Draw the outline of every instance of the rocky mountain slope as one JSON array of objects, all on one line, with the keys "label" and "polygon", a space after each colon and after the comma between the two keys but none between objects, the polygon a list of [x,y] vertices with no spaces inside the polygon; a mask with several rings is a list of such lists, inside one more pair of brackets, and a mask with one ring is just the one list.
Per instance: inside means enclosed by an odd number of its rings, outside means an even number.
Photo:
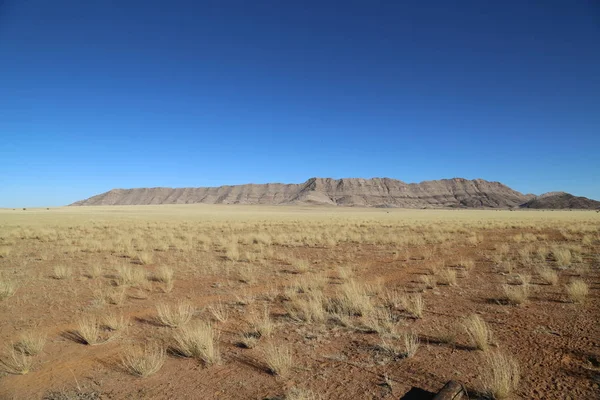
[{"label": "rocky mountain slope", "polygon": [[552,192],[534,198],[521,205],[522,208],[543,209],[600,209],[600,201],[589,199],[585,197],[579,197],[563,192]]},{"label": "rocky mountain slope", "polygon": [[337,179],[325,178],[312,178],[301,184],[282,184],[278,183],[194,188],[154,188],[116,189],[71,204],[75,206],[110,205],[188,204],[193,203],[220,204],[313,204],[341,206],[394,207],[415,208],[501,208],[516,207],[535,198],[535,195],[524,195],[498,182],[491,182],[480,179],[470,180],[459,178],[409,183],[387,178],[364,179],[360,178]]}]

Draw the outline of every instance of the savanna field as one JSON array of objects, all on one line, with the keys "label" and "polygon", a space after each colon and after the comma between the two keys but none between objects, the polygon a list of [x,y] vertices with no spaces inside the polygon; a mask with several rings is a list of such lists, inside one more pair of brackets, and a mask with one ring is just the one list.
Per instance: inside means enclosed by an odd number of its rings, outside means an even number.
[{"label": "savanna field", "polygon": [[398,399],[409,394],[429,398],[451,379],[464,383],[470,398],[549,399],[591,399],[600,398],[600,213],[589,211],[520,211],[426,210],[269,206],[163,205],[0,210],[0,399]]}]

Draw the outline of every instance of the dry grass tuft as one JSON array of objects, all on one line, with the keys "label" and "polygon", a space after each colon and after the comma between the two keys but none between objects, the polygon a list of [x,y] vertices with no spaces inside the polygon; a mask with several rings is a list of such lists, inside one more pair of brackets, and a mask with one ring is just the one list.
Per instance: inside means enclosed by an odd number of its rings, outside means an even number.
[{"label": "dry grass tuft", "polygon": [[0,363],[3,367],[3,368],[7,373],[21,375],[27,374],[31,369],[33,362],[33,358],[23,353],[13,348],[9,350],[8,355],[1,358]]},{"label": "dry grass tuft", "polygon": [[486,367],[481,376],[484,390],[492,399],[502,399],[506,398],[517,389],[520,378],[520,369],[517,361],[512,356],[498,351],[488,353],[486,357]]},{"label": "dry grass tuft", "polygon": [[402,308],[411,315],[415,318],[421,318],[423,315],[424,306],[424,302],[423,298],[421,294],[405,294],[400,298]]},{"label": "dry grass tuft", "polygon": [[72,274],[72,269],[69,267],[62,265],[58,265],[54,267],[52,277],[59,280],[66,279],[70,278]]},{"label": "dry grass tuft", "polygon": [[152,343],[141,346],[128,347],[124,350],[122,358],[122,363],[126,370],[133,375],[141,377],[146,377],[154,374],[161,369],[166,359],[166,353],[163,347],[157,343]]},{"label": "dry grass tuft", "polygon": [[46,341],[46,334],[32,331],[29,331],[22,334],[18,342],[14,345],[14,349],[28,356],[33,356],[39,354],[43,349],[45,345]]},{"label": "dry grass tuft", "polygon": [[174,271],[171,267],[167,266],[161,266],[156,269],[156,270],[152,276],[152,280],[159,282],[164,282],[162,283],[168,284],[172,283],[174,278]]},{"label": "dry grass tuft", "polygon": [[421,275],[420,278],[421,282],[423,282],[423,283],[427,289],[433,289],[435,288],[437,284],[437,280],[436,276],[432,275]]},{"label": "dry grass tuft", "polygon": [[402,333],[401,339],[403,343],[404,352],[403,356],[406,358],[410,358],[414,356],[418,349],[420,344],[419,340],[418,335],[408,332]]},{"label": "dry grass tuft", "polygon": [[275,322],[271,319],[269,310],[266,306],[260,315],[253,317],[250,321],[250,325],[253,332],[260,337],[270,337],[272,334],[276,326]]},{"label": "dry grass tuft", "polygon": [[265,359],[268,369],[273,375],[282,376],[286,376],[290,372],[292,364],[292,356],[289,347],[281,346],[270,345],[266,347],[264,354],[265,354]]},{"label": "dry grass tuft", "polygon": [[370,298],[367,295],[364,286],[351,279],[343,284],[335,297],[331,299],[327,307],[328,311],[340,314],[363,316],[368,315],[373,312],[374,308]]},{"label": "dry grass tuft", "polygon": [[206,366],[220,363],[220,356],[216,336],[211,324],[203,322],[199,322],[195,324],[182,327],[174,333],[173,339],[175,343],[173,347],[173,352],[178,355],[185,357],[189,357],[201,360]]},{"label": "dry grass tuft", "polygon": [[141,284],[146,281],[146,275],[144,270],[140,267],[136,267],[128,265],[122,265],[117,267],[117,283],[120,285],[137,286]]},{"label": "dry grass tuft", "polygon": [[285,308],[290,318],[296,321],[311,323],[321,323],[325,321],[326,315],[323,305],[323,297],[319,292],[313,293],[304,298],[297,297],[289,302],[285,303]]},{"label": "dry grass tuft", "polygon": [[589,287],[587,283],[580,279],[574,280],[566,286],[566,291],[571,301],[575,303],[583,303],[588,295],[589,293]]},{"label": "dry grass tuft", "polygon": [[170,327],[179,327],[188,323],[191,319],[195,311],[194,307],[190,304],[183,301],[174,306],[163,303],[156,304],[157,315],[158,313],[157,319],[162,325]]},{"label": "dry grass tuft", "polygon": [[106,328],[112,331],[120,331],[125,330],[128,325],[129,321],[125,316],[114,313],[109,313],[103,317],[102,321],[102,325]]},{"label": "dry grass tuft", "polygon": [[113,337],[103,337],[103,330],[101,329],[101,325],[98,321],[96,317],[92,316],[83,316],[78,319],[77,324],[77,330],[73,333],[75,333],[80,342],[91,346],[96,345],[102,344],[107,342]]},{"label": "dry grass tuft", "polygon": [[296,388],[292,388],[285,396],[285,400],[319,400],[320,398],[321,397],[309,390]]},{"label": "dry grass tuft", "polygon": [[570,250],[564,248],[557,247],[553,248],[552,253],[554,259],[557,263],[559,266],[566,267],[571,265],[572,259],[572,255]]},{"label": "dry grass tuft", "polygon": [[473,314],[463,320],[462,325],[470,340],[474,347],[483,351],[488,351],[490,343],[492,339],[492,333],[491,331],[483,319],[476,314]]},{"label": "dry grass tuft", "polygon": [[546,267],[542,267],[537,270],[537,271],[540,277],[546,284],[551,285],[556,285],[558,282],[558,277],[559,279],[557,272],[550,268]]},{"label": "dry grass tuft", "polygon": [[208,306],[208,310],[212,315],[216,321],[221,322],[221,323],[226,322],[229,316],[229,312],[227,308],[223,303],[219,302],[219,303],[212,305]]},{"label": "dry grass tuft", "polygon": [[143,265],[147,265],[152,264],[154,258],[152,253],[150,252],[142,252],[137,255],[136,259],[139,263]]},{"label": "dry grass tuft", "polygon": [[87,276],[91,279],[95,279],[102,275],[103,269],[100,265],[96,264],[93,264],[87,271]]},{"label": "dry grass tuft", "polygon": [[7,280],[4,279],[0,280],[0,301],[10,297],[14,295],[15,291],[16,293],[17,286],[14,282]]},{"label": "dry grass tuft", "polygon": [[522,304],[526,302],[529,296],[529,285],[523,284],[525,285],[517,285],[519,286],[511,285],[503,285],[504,297],[508,303],[517,305]]},{"label": "dry grass tuft", "polygon": [[455,286],[457,286],[457,274],[456,270],[448,268],[447,268],[439,273],[438,283],[442,285]]}]

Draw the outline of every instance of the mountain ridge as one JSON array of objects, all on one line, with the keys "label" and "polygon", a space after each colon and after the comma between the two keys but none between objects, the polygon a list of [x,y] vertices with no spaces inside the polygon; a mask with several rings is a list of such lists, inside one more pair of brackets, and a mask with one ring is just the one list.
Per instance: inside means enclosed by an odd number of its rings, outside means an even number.
[{"label": "mountain ridge", "polygon": [[393,178],[343,178],[339,179],[312,177],[304,182],[296,184],[276,183],[233,185],[227,185],[212,187],[198,187],[176,188],[162,187],[126,189],[118,188],[72,203],[71,206],[116,205],[185,204],[203,203],[208,204],[267,204],[274,205],[297,204],[312,204],[336,206],[423,208],[508,208],[517,207],[536,198],[534,194],[522,194],[499,182],[476,179],[455,178],[408,183]]}]

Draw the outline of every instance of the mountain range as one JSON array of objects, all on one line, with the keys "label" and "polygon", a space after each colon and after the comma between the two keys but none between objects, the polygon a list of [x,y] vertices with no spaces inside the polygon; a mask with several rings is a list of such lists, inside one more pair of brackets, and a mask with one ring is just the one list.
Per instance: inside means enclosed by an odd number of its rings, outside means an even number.
[{"label": "mountain range", "polygon": [[600,208],[600,202],[562,192],[554,192],[539,196],[531,194],[522,194],[499,182],[492,182],[481,179],[470,180],[459,178],[426,181],[418,183],[408,183],[388,178],[374,178],[370,179],[356,178],[333,179],[329,178],[311,178],[300,184],[270,183],[212,187],[182,188],[156,187],[152,188],[116,189],[70,204],[75,206],[124,205],[185,204],[205,203],[210,204],[326,205],[335,206],[386,207],[413,208],[520,208],[562,209],[566,208],[595,209]]}]

